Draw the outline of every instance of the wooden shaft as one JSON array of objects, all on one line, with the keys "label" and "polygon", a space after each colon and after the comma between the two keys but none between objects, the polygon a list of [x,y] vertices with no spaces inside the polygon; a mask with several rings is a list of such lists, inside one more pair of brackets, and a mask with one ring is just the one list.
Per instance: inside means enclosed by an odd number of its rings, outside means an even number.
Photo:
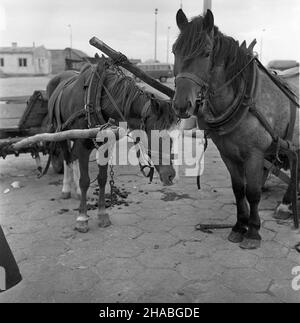
[{"label": "wooden shaft", "polygon": [[[95,138],[100,130],[100,128],[93,128],[91,129],[76,129],[70,130],[54,133],[44,133],[35,135],[24,139],[16,143],[12,144],[12,148],[15,150],[19,150],[41,141],[54,141],[54,142],[66,140],[79,139],[84,139]],[[116,136],[119,135],[119,128],[109,128],[108,131],[114,132]],[[101,131],[106,131],[105,129]]]},{"label": "wooden shaft", "polygon": [[158,81],[151,77],[143,71],[129,61],[126,56],[119,52],[117,52],[102,41],[97,38],[98,37],[94,37],[90,39],[89,43],[93,46],[100,50],[111,58],[115,61],[121,66],[142,80],[149,85],[168,96],[168,97],[173,98],[175,91],[172,89],[164,85]]}]

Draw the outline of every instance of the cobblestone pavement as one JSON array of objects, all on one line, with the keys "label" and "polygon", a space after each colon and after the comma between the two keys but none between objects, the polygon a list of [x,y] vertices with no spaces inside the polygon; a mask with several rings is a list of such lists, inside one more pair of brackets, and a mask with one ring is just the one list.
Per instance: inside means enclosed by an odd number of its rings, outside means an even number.
[{"label": "cobblestone pavement", "polygon": [[[29,156],[11,157],[0,161],[1,177],[0,191],[1,221],[8,240],[19,264],[24,279],[18,286],[0,295],[0,302],[210,302],[300,302],[300,292],[292,290],[292,268],[300,265],[300,256],[293,247],[300,241],[299,231],[294,230],[290,221],[278,223],[272,218],[273,210],[282,196],[285,185],[275,178],[269,179],[260,207],[263,243],[259,250],[245,251],[227,241],[228,229],[215,231],[211,234],[196,231],[194,226],[199,223],[235,223],[235,206],[228,173],[223,164],[215,147],[210,143],[206,159],[201,191],[196,190],[195,178],[182,177],[177,185],[170,187],[162,187],[157,177],[151,185],[140,175],[136,167],[116,167],[116,185],[130,192],[127,206],[118,206],[109,211],[113,225],[109,228],[101,229],[97,227],[96,211],[91,211],[90,231],[86,234],[81,234],[73,230],[78,201],[74,199],[68,200],[59,200],[62,176],[54,174],[52,170],[43,179],[37,179],[34,173],[34,163]],[[24,186],[20,189],[13,189],[7,194],[2,193],[16,179]],[[92,165],[91,178],[95,178],[96,168]]]}]

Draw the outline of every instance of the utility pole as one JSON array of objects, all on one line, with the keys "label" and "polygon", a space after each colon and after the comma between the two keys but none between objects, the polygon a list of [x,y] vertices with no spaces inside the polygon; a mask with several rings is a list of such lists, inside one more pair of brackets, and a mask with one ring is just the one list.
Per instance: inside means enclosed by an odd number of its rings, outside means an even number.
[{"label": "utility pole", "polygon": [[172,27],[168,26],[167,31],[167,60],[166,61],[168,64],[169,60],[169,37],[170,39],[169,35],[170,29]]},{"label": "utility pole", "polygon": [[70,59],[71,57],[72,53],[71,55],[72,51],[72,25],[70,24],[66,25],[69,27],[70,31]]},{"label": "utility pole", "polygon": [[155,46],[154,59],[155,63],[157,60],[157,18],[158,10],[159,9],[155,8]]},{"label": "utility pole", "polygon": [[203,13],[205,14],[208,9],[211,10],[212,8],[212,0],[204,0],[203,7]]},{"label": "utility pole", "polygon": [[262,29],[261,37],[260,46],[260,53],[259,57],[260,61],[262,61],[263,51],[263,37],[264,33],[266,30],[267,29]]}]

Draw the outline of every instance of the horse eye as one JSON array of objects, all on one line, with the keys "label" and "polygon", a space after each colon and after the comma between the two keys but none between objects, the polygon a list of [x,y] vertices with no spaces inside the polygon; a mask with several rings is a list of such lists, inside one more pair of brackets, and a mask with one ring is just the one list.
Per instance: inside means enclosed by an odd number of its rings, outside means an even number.
[{"label": "horse eye", "polygon": [[207,58],[211,55],[210,54],[208,51],[207,53],[205,53],[204,57]]}]

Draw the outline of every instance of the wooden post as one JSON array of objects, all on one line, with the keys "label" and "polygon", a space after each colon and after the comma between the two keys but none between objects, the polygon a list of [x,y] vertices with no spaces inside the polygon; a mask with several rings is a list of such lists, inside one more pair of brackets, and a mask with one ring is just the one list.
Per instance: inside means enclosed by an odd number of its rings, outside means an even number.
[{"label": "wooden post", "polygon": [[93,46],[100,50],[114,60],[116,63],[129,71],[149,85],[171,98],[173,98],[175,91],[172,89],[164,85],[150,76],[134,65],[128,60],[126,56],[119,52],[117,52],[102,41],[97,38],[98,37],[94,37],[90,39],[89,43]]},{"label": "wooden post", "polygon": [[203,13],[205,14],[208,9],[211,10],[212,8],[212,0],[204,0],[203,9]]}]

